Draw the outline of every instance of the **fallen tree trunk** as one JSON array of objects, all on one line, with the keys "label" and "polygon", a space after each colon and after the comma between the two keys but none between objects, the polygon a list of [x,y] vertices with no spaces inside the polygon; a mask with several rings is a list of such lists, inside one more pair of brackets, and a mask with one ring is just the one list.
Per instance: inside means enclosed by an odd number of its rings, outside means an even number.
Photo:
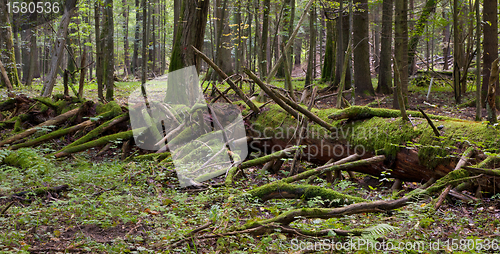
[{"label": "fallen tree trunk", "polygon": [[[303,142],[306,146],[299,158],[322,166],[331,159],[339,160],[355,153],[361,154],[361,159],[365,159],[381,154],[387,158],[382,162],[356,167],[351,170],[376,176],[380,176],[382,172],[389,172],[391,177],[406,181],[419,182],[423,183],[433,178],[438,179],[444,176],[454,168],[459,158],[456,154],[461,154],[469,144],[483,144],[482,149],[488,149],[492,152],[498,152],[500,145],[499,131],[481,123],[430,115],[429,118],[439,121],[438,125],[445,126],[441,130],[441,137],[437,138],[420,112],[411,112],[413,122],[415,126],[404,124],[399,116],[399,111],[386,109],[371,109],[364,107],[352,107],[344,110],[332,109],[319,110],[313,109],[313,113],[322,119],[334,118],[339,120],[330,121],[332,126],[329,131],[317,124],[310,123]],[[248,134],[254,138],[270,138],[265,140],[255,141],[249,146],[255,150],[259,149],[267,153],[288,147],[295,142],[293,135],[296,131],[296,119],[292,118],[277,105],[268,105],[248,128]]]}]

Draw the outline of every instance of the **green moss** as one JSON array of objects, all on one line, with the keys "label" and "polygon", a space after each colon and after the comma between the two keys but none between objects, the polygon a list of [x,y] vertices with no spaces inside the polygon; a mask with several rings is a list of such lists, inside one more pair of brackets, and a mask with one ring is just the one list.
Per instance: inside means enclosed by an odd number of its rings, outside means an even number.
[{"label": "green moss", "polygon": [[419,223],[420,227],[424,228],[424,229],[428,227],[433,223],[434,223],[434,219],[430,218],[423,218]]},{"label": "green moss", "polygon": [[113,112],[113,114],[120,114],[121,112],[121,107],[114,101],[112,101],[105,104],[101,103],[98,103],[96,106],[96,112],[97,114],[101,114],[107,112]]},{"label": "green moss", "polygon": [[165,152],[163,153],[153,153],[141,155],[135,157],[127,158],[126,162],[131,161],[141,162],[142,161],[151,161],[160,162],[171,156],[170,152]]},{"label": "green moss", "polygon": [[301,197],[301,199],[308,200],[315,198],[320,197],[324,200],[332,201],[333,206],[341,206],[345,204],[349,204],[361,202],[366,202],[367,200],[358,197],[345,194],[337,192],[333,190],[317,186],[311,185],[298,185],[290,184],[279,181],[256,188],[248,192],[250,194],[255,197],[262,198],[271,193],[279,192],[286,196],[286,194],[291,193],[295,194]]},{"label": "green moss", "polygon": [[40,152],[34,149],[30,148],[22,148],[15,151],[10,152],[9,155],[4,158],[2,162],[4,164],[25,169],[36,167],[42,171],[47,171],[55,166],[47,159],[42,156]]}]

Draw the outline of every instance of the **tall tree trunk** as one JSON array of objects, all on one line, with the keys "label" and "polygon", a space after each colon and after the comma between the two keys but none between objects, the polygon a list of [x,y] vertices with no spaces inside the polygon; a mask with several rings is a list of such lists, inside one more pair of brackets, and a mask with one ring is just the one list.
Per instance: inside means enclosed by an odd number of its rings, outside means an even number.
[{"label": "tall tree trunk", "polygon": [[[42,96],[47,97],[51,95],[55,84],[59,66],[60,66],[64,53],[64,49],[66,44],[66,40],[68,31],[68,27],[75,10],[74,9],[75,5],[71,6],[65,6],[64,14],[61,19],[56,36],[56,42],[54,45],[52,58],[50,64],[50,72],[48,75],[44,85],[42,89]],[[74,1],[73,4],[77,4]],[[66,3],[70,3],[70,1]]]},{"label": "tall tree trunk", "polygon": [[[321,78],[323,82],[332,82],[335,75],[334,71],[335,67],[335,61],[337,55],[337,58],[343,58],[343,53],[342,55],[336,54],[334,46],[335,46],[334,40],[334,36],[335,32],[334,29],[335,25],[333,20],[328,19],[326,22],[326,37],[325,48],[324,61],[322,70],[321,74]],[[309,48],[308,69],[307,69],[309,73],[309,65],[311,65],[311,74],[312,76],[313,55],[313,51],[314,51],[312,47]],[[314,29],[314,27],[310,23],[310,29]],[[341,21],[339,18],[337,22]],[[342,34],[339,34],[338,38]],[[312,41],[312,37],[310,40]],[[307,81],[307,75],[306,78]]]},{"label": "tall tree trunk", "polygon": [[[135,75],[137,71],[138,65],[138,56],[140,37],[140,28],[143,18],[141,14],[140,13],[140,2],[139,0],[135,0],[136,18],[136,23],[134,39],[133,52],[131,67],[131,72]],[[179,0],[174,0],[177,1]]]},{"label": "tall tree trunk", "polygon": [[[216,19],[219,21],[216,23],[217,39],[217,50],[215,58],[216,59],[215,63],[229,76],[234,73],[232,57],[231,32],[229,25],[230,9],[228,5],[230,0],[216,0]],[[222,78],[214,71],[212,78],[219,80]],[[220,5],[221,1],[224,1],[222,5]]]},{"label": "tall tree trunk", "polygon": [[[295,10],[295,1],[293,0],[285,0],[284,3],[283,17],[281,39],[278,43],[278,45],[285,44],[285,46],[288,42],[288,39],[293,31],[293,22]],[[285,77],[284,65],[281,65],[277,72],[276,77],[281,78]],[[288,51],[290,52],[281,52],[281,54],[287,53],[288,54],[288,59],[292,60],[291,59],[291,54],[292,50]],[[288,65],[288,67],[292,66],[290,61]],[[278,50],[279,46],[275,49]]]},{"label": "tall tree trunk", "polygon": [[123,6],[127,9],[123,11],[123,14],[125,21],[123,25],[124,35],[123,40],[124,38],[124,75],[127,76],[129,72],[130,66],[129,46],[128,35],[129,18],[130,6],[128,6],[127,1],[128,0],[123,0]]},{"label": "tall tree trunk", "polygon": [[104,51],[105,57],[104,66],[104,70],[106,89],[106,101],[113,101],[114,89],[114,37],[113,4],[113,0],[106,0],[104,8],[104,25],[103,33],[105,33],[105,44]]},{"label": "tall tree trunk", "polygon": [[[483,50],[483,66],[484,66],[482,74],[483,78],[482,89],[482,101],[485,101],[488,90],[488,86],[490,78],[491,66],[493,62],[498,56],[498,27],[497,4],[497,0],[485,0],[483,8]],[[499,95],[500,89],[499,90],[498,80],[496,80],[496,89],[497,95]]]},{"label": "tall tree trunk", "polygon": [[[396,87],[401,87],[401,95],[405,105],[407,104],[408,82],[408,17],[407,13],[408,9],[408,0],[395,0],[395,32],[394,65],[395,79]],[[399,96],[397,92],[394,92],[393,108],[399,108],[398,97]]]},{"label": "tall tree trunk", "polygon": [[[0,39],[3,51],[0,55],[0,60],[3,64],[9,78],[10,82],[12,86],[17,86],[20,84],[17,67],[16,66],[16,60],[15,55],[12,29],[7,8],[6,1],[0,1]],[[4,82],[0,80],[0,87],[4,86]],[[5,47],[2,46],[5,45]]]},{"label": "tall tree trunk", "polygon": [[392,67],[391,69],[392,61],[392,46],[391,48],[392,40],[392,31],[393,9],[393,0],[383,0],[382,21],[382,35],[380,55],[379,74],[377,90],[378,93],[389,94],[393,92],[391,88],[392,86]]},{"label": "tall tree trunk", "polygon": [[32,29],[30,29],[31,36],[30,41],[30,50],[28,67],[28,71],[26,80],[26,84],[27,86],[31,86],[32,82],[35,77],[35,73],[38,63],[37,59],[38,55],[37,39],[36,30]]},{"label": "tall tree trunk", "polygon": [[260,79],[264,79],[267,77],[268,73],[268,62],[271,59],[267,57],[268,42],[269,30],[269,14],[271,6],[270,5],[270,0],[264,0],[263,13],[262,29],[259,53],[260,56],[258,60],[259,62]]},{"label": "tall tree trunk", "polygon": [[[205,29],[207,21],[207,17],[209,4],[209,0],[183,0],[181,11],[181,19],[179,23],[176,39],[172,52],[171,61],[169,68],[169,72],[172,72],[188,66],[195,65],[198,72],[199,73],[201,65],[201,58],[192,50],[191,45],[201,51],[203,51]],[[173,85],[168,85],[167,88],[165,101],[172,103],[182,103],[176,95],[181,87]],[[185,92],[181,90],[180,93]]]},{"label": "tall tree trunk", "polygon": [[443,70],[448,70],[449,66],[448,62],[449,58],[450,46],[450,37],[451,39],[450,30],[450,25],[448,21],[448,16],[443,6],[443,17],[447,22],[443,30],[443,57],[444,61]]},{"label": "tall tree trunk", "polygon": [[[317,13],[315,8],[311,8],[310,12],[309,29],[310,29],[309,36],[309,52],[308,56],[307,69],[305,81],[305,85],[306,87],[310,85],[313,78],[313,71],[314,65],[313,67],[314,61],[313,62],[314,54],[314,49],[316,46],[316,32],[315,25],[317,17],[316,18]],[[333,38],[330,38],[329,42],[327,38],[327,43],[330,43],[329,49],[327,44],[327,52],[329,51],[330,56],[324,62],[328,61],[330,70],[325,69],[329,67],[324,67],[322,74],[325,73],[325,79],[328,79],[328,77],[331,77],[331,69],[334,63],[330,60],[333,56]],[[331,30],[333,30],[333,21],[326,21],[331,24]],[[328,76],[324,71],[329,71],[330,75]]]},{"label": "tall tree trunk", "polygon": [[100,101],[104,101],[103,86],[103,52],[102,45],[100,21],[101,11],[101,4],[96,0],[94,8],[94,17],[95,35],[96,57],[96,77],[98,89],[98,97]]},{"label": "tall tree trunk", "polygon": [[368,28],[369,24],[368,17],[368,0],[356,0],[357,10],[358,10],[354,16],[353,24],[356,29],[354,29],[353,40],[354,49],[353,47],[354,59],[354,77],[356,92],[356,94],[364,96],[369,95],[374,95],[374,91],[371,79],[370,64],[369,35]]},{"label": "tall tree trunk", "polygon": [[[149,15],[148,10],[149,2],[145,0],[142,0],[141,6],[142,10],[142,37],[142,43],[141,64],[141,83],[144,88],[144,86],[147,80],[147,75],[148,65],[147,67],[148,49],[147,51],[149,40],[149,32],[148,25],[151,15]],[[142,91],[145,92],[145,90]]]},{"label": "tall tree trunk", "polygon": [[453,87],[455,99],[456,104],[460,104],[461,100],[460,77],[460,45],[461,43],[459,35],[461,29],[458,24],[459,14],[459,0],[453,0],[453,46],[453,57],[454,55],[453,64]]},{"label": "tall tree trunk", "polygon": [[[346,55],[346,51],[349,43],[349,16],[341,12],[341,17],[338,18],[337,25],[337,31],[338,36],[337,41],[337,58],[335,70],[335,80],[332,85],[336,88],[340,83],[340,81],[342,74],[344,59],[346,57],[351,57]],[[345,81],[344,88],[348,90],[351,86],[351,76],[350,65],[345,76]]]}]

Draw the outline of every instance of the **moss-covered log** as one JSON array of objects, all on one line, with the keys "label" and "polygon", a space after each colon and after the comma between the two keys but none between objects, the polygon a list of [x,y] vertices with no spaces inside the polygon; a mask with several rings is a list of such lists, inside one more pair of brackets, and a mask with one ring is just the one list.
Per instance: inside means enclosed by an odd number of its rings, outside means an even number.
[{"label": "moss-covered log", "polygon": [[[382,154],[387,158],[382,162],[353,168],[354,171],[380,176],[381,172],[390,172],[392,177],[406,181],[425,182],[432,178],[438,179],[444,176],[454,168],[465,147],[473,146],[483,152],[487,151],[493,153],[500,153],[500,130],[490,127],[485,123],[428,115],[437,125],[442,125],[440,132],[441,137],[437,138],[425,119],[421,118],[421,112],[411,112],[413,125],[402,123],[399,111],[386,109],[374,109],[359,107],[352,107],[344,110],[332,109],[317,110],[310,110],[324,120],[331,115],[350,115],[346,112],[359,110],[369,112],[363,116],[363,120],[347,121],[343,120],[330,120],[334,130],[328,131],[317,124],[309,124],[304,143],[307,147],[303,149],[300,159],[321,165],[332,159],[337,160],[344,158],[351,154],[357,153],[362,154],[363,159]],[[270,138],[269,140],[255,141],[251,144],[251,148],[267,151],[272,148],[276,150],[294,142],[293,135],[296,131],[297,120],[291,117],[278,106],[270,104],[258,116],[251,124],[247,131],[252,138]],[[354,116],[364,115],[358,112]]]},{"label": "moss-covered log", "polygon": [[[70,144],[65,147],[56,153],[57,154],[67,150],[72,147],[80,145],[85,143],[100,135],[100,134],[104,132],[109,128],[128,119],[128,117],[129,117],[127,113],[116,116],[115,118],[114,118],[102,124],[95,128],[84,136]],[[106,112],[108,113],[103,113],[103,114],[100,118],[106,118],[111,115],[113,115],[117,112],[111,111]]]},{"label": "moss-covered log", "polygon": [[[95,147],[105,145],[110,142],[118,140],[127,140],[133,138],[133,132],[134,131],[130,130],[128,131],[122,132],[102,137],[96,140],[92,141],[79,145],[70,147],[62,150],[54,155],[57,158],[63,157],[68,155],[86,150]],[[144,128],[141,129],[144,130]]]},{"label": "moss-covered log", "polygon": [[347,204],[365,202],[368,200],[354,196],[343,194],[327,188],[311,185],[299,185],[289,184],[282,181],[272,183],[262,186],[249,191],[248,194],[259,198],[264,201],[272,199],[301,199],[308,200],[319,197],[326,201],[330,201],[330,206],[341,206]]},{"label": "moss-covered log", "polygon": [[31,190],[24,191],[12,194],[10,197],[11,199],[16,198],[20,198],[24,199],[26,197],[31,195],[36,196],[42,196],[46,195],[50,193],[53,194],[58,193],[69,190],[69,185],[66,184],[64,185],[53,187],[42,187]]}]

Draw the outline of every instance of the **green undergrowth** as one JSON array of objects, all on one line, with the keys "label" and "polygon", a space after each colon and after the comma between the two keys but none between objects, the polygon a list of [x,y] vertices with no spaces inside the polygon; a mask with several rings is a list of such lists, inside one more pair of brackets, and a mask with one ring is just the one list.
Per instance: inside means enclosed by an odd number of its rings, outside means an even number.
[{"label": "green undergrowth", "polygon": [[[197,241],[189,240],[175,247],[169,247],[171,243],[208,222],[212,223],[209,229],[198,234],[222,234],[242,225],[272,218],[292,209],[330,206],[332,200],[340,206],[347,198],[355,201],[391,199],[393,194],[368,190],[351,181],[345,180],[331,184],[318,179],[313,187],[303,198],[260,201],[250,195],[252,189],[275,180],[276,175],[262,175],[258,171],[246,170],[248,178],[229,188],[224,186],[193,192],[178,188],[176,173],[172,165],[159,165],[158,161],[168,158],[168,154],[143,155],[123,162],[112,158],[106,158],[96,161],[89,155],[83,154],[75,155],[73,159],[58,160],[45,158],[43,149],[22,148],[16,151],[0,150],[0,197],[0,209],[8,204],[7,195],[23,191],[69,184],[69,190],[59,194],[33,196],[27,201],[14,203],[6,212],[7,216],[0,216],[0,250],[7,252],[25,253],[57,244],[61,246],[73,246],[81,252],[98,253],[276,253],[293,251],[298,241],[311,242],[327,239],[332,242],[366,241],[374,243],[381,237],[394,244],[432,239],[448,240],[459,238],[484,239],[486,235],[499,234],[497,227],[500,223],[488,209],[492,204],[486,204],[475,207],[463,207],[460,203],[439,213],[427,205],[427,200],[415,202],[390,213],[367,213],[327,219],[298,219],[291,226],[311,233],[329,229],[352,230],[363,234],[356,237],[341,237],[332,232],[325,238],[313,238],[290,234],[276,230],[263,235],[241,234],[223,236],[207,241]],[[476,209],[472,220],[462,215],[463,209]],[[324,199],[317,196],[318,186],[328,189]],[[369,250],[361,250],[356,253],[374,253]],[[464,177],[458,173],[453,179]],[[352,253],[352,251],[338,251],[338,253]],[[47,170],[38,170],[44,164]],[[312,185],[297,185],[307,187]]]}]

